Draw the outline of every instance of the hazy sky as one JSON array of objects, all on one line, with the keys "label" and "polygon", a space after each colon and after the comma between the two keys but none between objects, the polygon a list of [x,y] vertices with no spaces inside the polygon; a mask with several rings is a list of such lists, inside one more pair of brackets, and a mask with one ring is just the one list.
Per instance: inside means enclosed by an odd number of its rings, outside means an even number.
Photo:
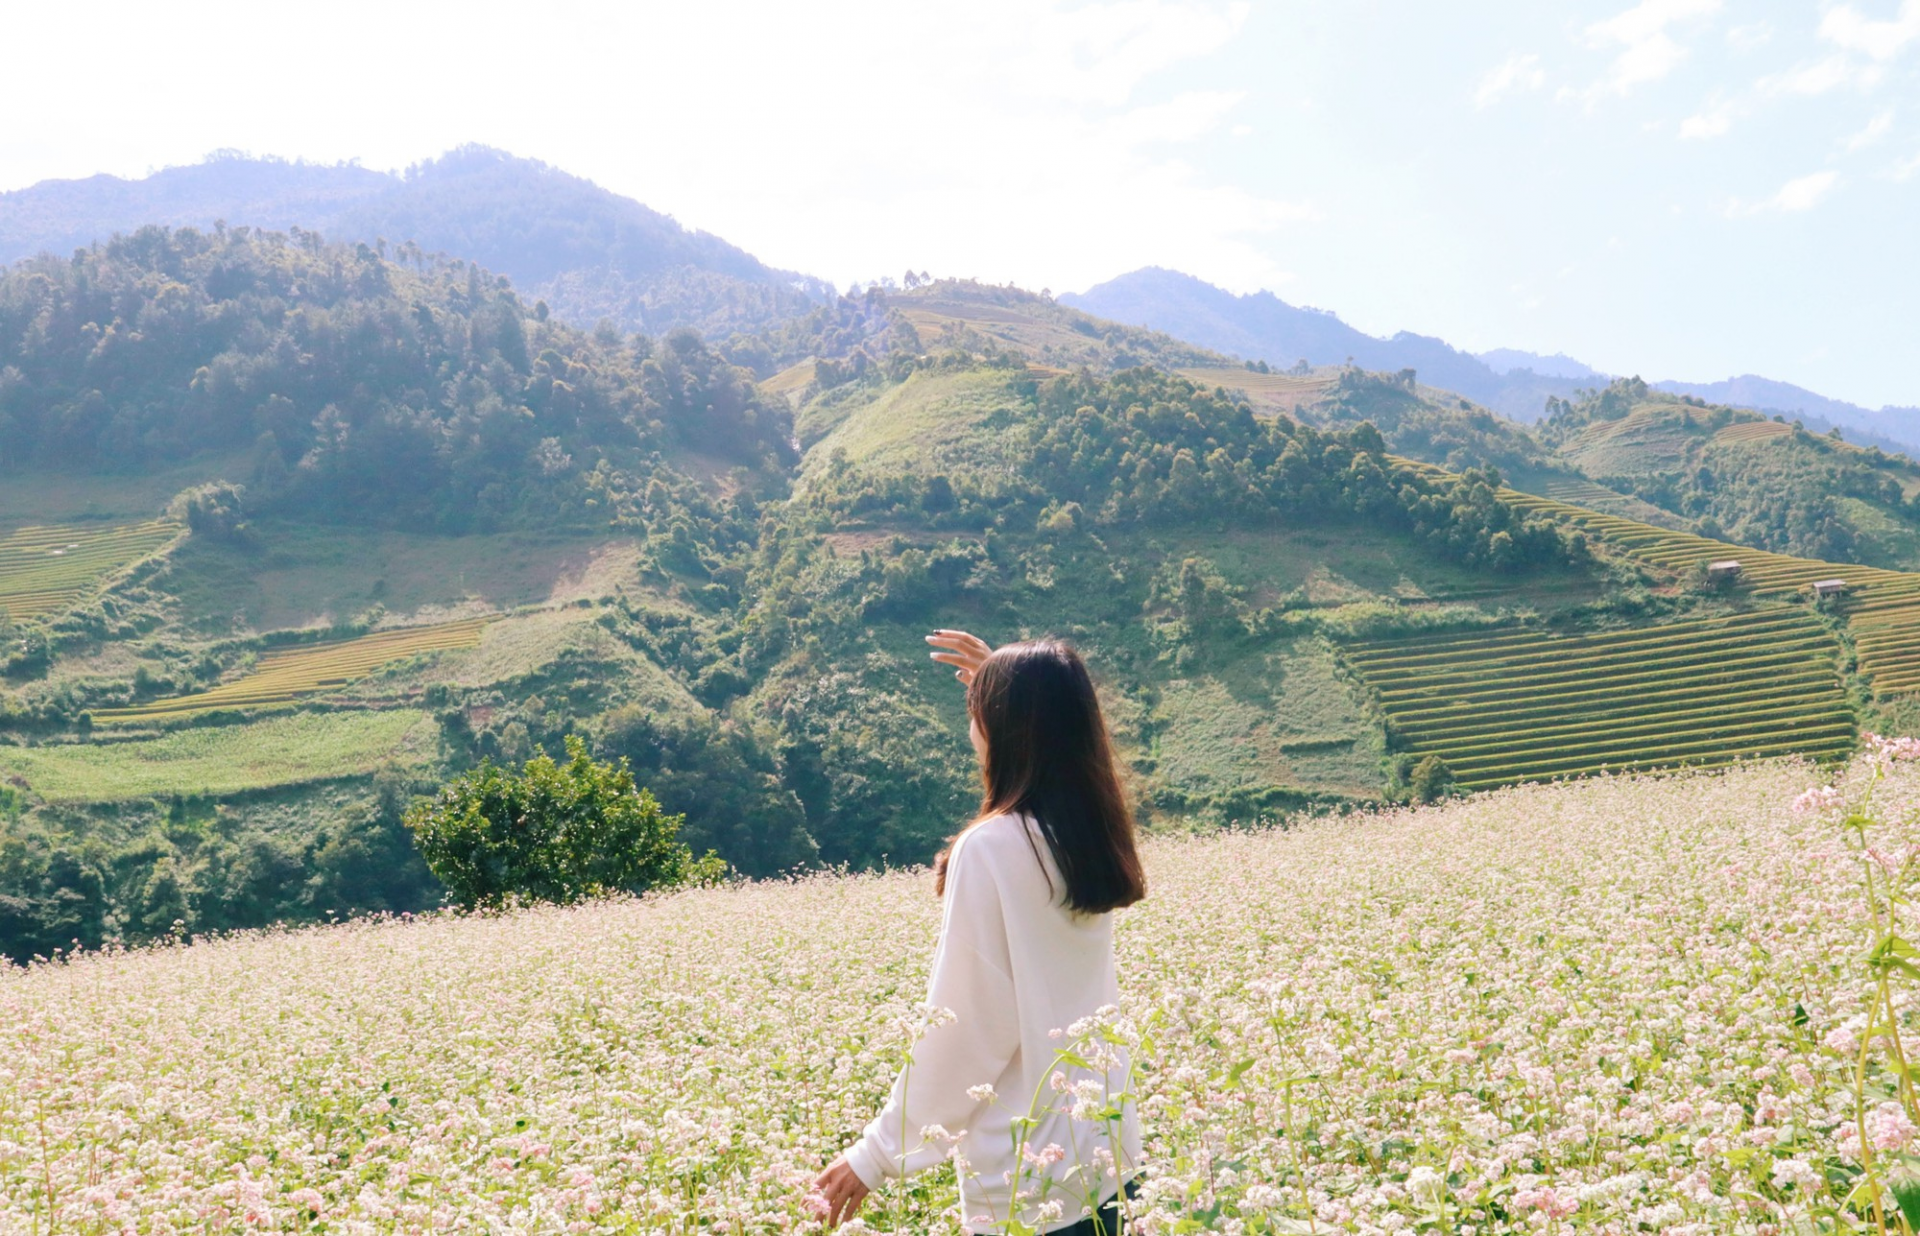
[{"label": "hazy sky", "polygon": [[1260,3],[910,3],[648,3],[228,5],[9,5],[7,70],[0,81],[0,190],[103,171],[130,176],[220,148],[396,169],[472,140],[548,161],[729,239],[770,262],[845,282],[915,269],[1070,291],[1149,263],[1327,308],[1374,334],[1409,328],[1467,347],[1565,351],[1603,369],[1701,381],[1752,371],[1871,405],[1920,401],[1920,1],[1541,0],[1276,0]]}]

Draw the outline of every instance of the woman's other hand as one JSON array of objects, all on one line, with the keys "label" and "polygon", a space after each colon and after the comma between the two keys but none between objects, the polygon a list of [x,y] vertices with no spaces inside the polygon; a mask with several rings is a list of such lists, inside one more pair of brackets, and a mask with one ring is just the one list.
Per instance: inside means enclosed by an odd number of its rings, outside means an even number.
[{"label": "woman's other hand", "polygon": [[941,629],[926,637],[927,642],[941,650],[931,653],[932,659],[956,667],[956,678],[964,685],[970,685],[976,672],[993,650],[989,644],[975,636],[963,631]]},{"label": "woman's other hand", "polygon": [[869,1191],[866,1185],[854,1171],[843,1154],[835,1158],[817,1178],[810,1193],[810,1200],[817,1199],[815,1215],[823,1219],[830,1230],[856,1215]]}]

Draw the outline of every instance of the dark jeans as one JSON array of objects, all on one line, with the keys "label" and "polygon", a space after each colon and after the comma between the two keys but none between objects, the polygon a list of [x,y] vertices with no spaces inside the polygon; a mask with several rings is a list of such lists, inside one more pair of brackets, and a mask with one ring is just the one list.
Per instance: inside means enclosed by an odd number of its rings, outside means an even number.
[{"label": "dark jeans", "polygon": [[[1121,1219],[1117,1196],[1101,1207],[1094,1216],[1089,1216],[1070,1226],[1052,1231],[1046,1236],[1114,1236],[1121,1232]],[[1138,1177],[1128,1181],[1125,1187],[1125,1194],[1131,1199],[1137,1193]]]}]

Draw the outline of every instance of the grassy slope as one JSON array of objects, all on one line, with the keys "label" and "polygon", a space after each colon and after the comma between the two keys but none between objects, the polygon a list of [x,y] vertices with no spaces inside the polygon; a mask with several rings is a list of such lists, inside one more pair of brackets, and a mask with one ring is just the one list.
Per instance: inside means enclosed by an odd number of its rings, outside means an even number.
[{"label": "grassy slope", "polygon": [[384,763],[422,764],[434,755],[437,731],[427,715],[410,709],[373,712],[304,713],[270,718],[238,726],[194,728],[143,741],[66,743],[27,748],[0,747],[0,773],[24,776],[34,793],[54,803],[99,802],[172,795],[227,795],[251,790],[368,775]]},{"label": "grassy slope", "polygon": [[274,630],[344,622],[378,603],[393,615],[444,616],[454,611],[480,612],[601,594],[632,556],[631,539],[523,532],[465,536],[444,536],[275,522],[257,526],[252,547],[191,538],[173,556],[167,573],[156,583],[177,599],[181,620],[207,635]]},{"label": "grassy slope", "polygon": [[914,327],[925,350],[959,348],[977,351],[993,348],[1019,353],[1043,369],[1056,372],[1086,366],[1099,373],[1140,365],[1221,367],[1233,364],[1228,358],[1161,333],[1097,318],[1030,292],[965,281],[941,280],[917,291],[892,294],[890,304]]},{"label": "grassy slope", "polygon": [[214,480],[244,478],[250,471],[250,451],[233,454],[211,454],[148,472],[128,475],[115,474],[34,472],[9,474],[0,489],[0,525],[101,519],[112,520],[152,519],[164,513],[171,499],[185,489]]},{"label": "grassy slope", "polygon": [[801,469],[803,478],[827,464],[841,450],[854,463],[885,470],[927,473],[989,473],[1006,467],[1011,459],[993,428],[1006,422],[1024,402],[1013,388],[1025,375],[1010,370],[978,369],[942,372],[922,370],[898,385],[852,388],[809,403],[797,420],[796,431],[808,450]]}]

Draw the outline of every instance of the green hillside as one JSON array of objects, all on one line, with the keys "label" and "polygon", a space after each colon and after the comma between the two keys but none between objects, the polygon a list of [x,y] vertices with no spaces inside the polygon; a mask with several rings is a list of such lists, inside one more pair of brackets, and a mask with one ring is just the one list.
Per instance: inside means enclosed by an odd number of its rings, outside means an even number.
[{"label": "green hillside", "polygon": [[1636,380],[1627,379],[1578,402],[1555,401],[1537,431],[1561,461],[1607,486],[1639,497],[1683,519],[1706,536],[1802,556],[1860,562],[1895,569],[1920,569],[1920,465],[1906,457],[1853,446],[1836,436],[1816,436],[1791,423],[1652,390]]},{"label": "green hillside", "polygon": [[[1816,609],[1791,591],[1834,565],[1790,559],[1744,550],[1746,585],[1707,588],[1691,564],[1734,550],[1684,530],[1691,520],[1574,468],[1566,447],[1403,374],[1271,374],[1013,290],[950,282],[845,298],[712,350],[687,333],[658,341],[564,328],[478,267],[329,246],[315,236],[154,231],[0,275],[0,468],[9,481],[0,587],[43,600],[7,616],[0,700],[0,953],[22,955],[88,939],[430,906],[436,894],[399,821],[408,799],[483,759],[520,762],[578,733],[687,817],[684,838],[755,875],[831,863],[860,868],[924,861],[973,805],[960,693],[926,657],[926,630],[961,625],[996,640],[1060,633],[1089,651],[1143,817],[1157,829],[1253,822],[1445,791],[1521,780],[1781,753],[1844,755],[1863,719],[1896,715],[1919,680],[1901,574],[1848,568],[1859,594]],[[1528,497],[1508,476],[1572,500]]]}]

